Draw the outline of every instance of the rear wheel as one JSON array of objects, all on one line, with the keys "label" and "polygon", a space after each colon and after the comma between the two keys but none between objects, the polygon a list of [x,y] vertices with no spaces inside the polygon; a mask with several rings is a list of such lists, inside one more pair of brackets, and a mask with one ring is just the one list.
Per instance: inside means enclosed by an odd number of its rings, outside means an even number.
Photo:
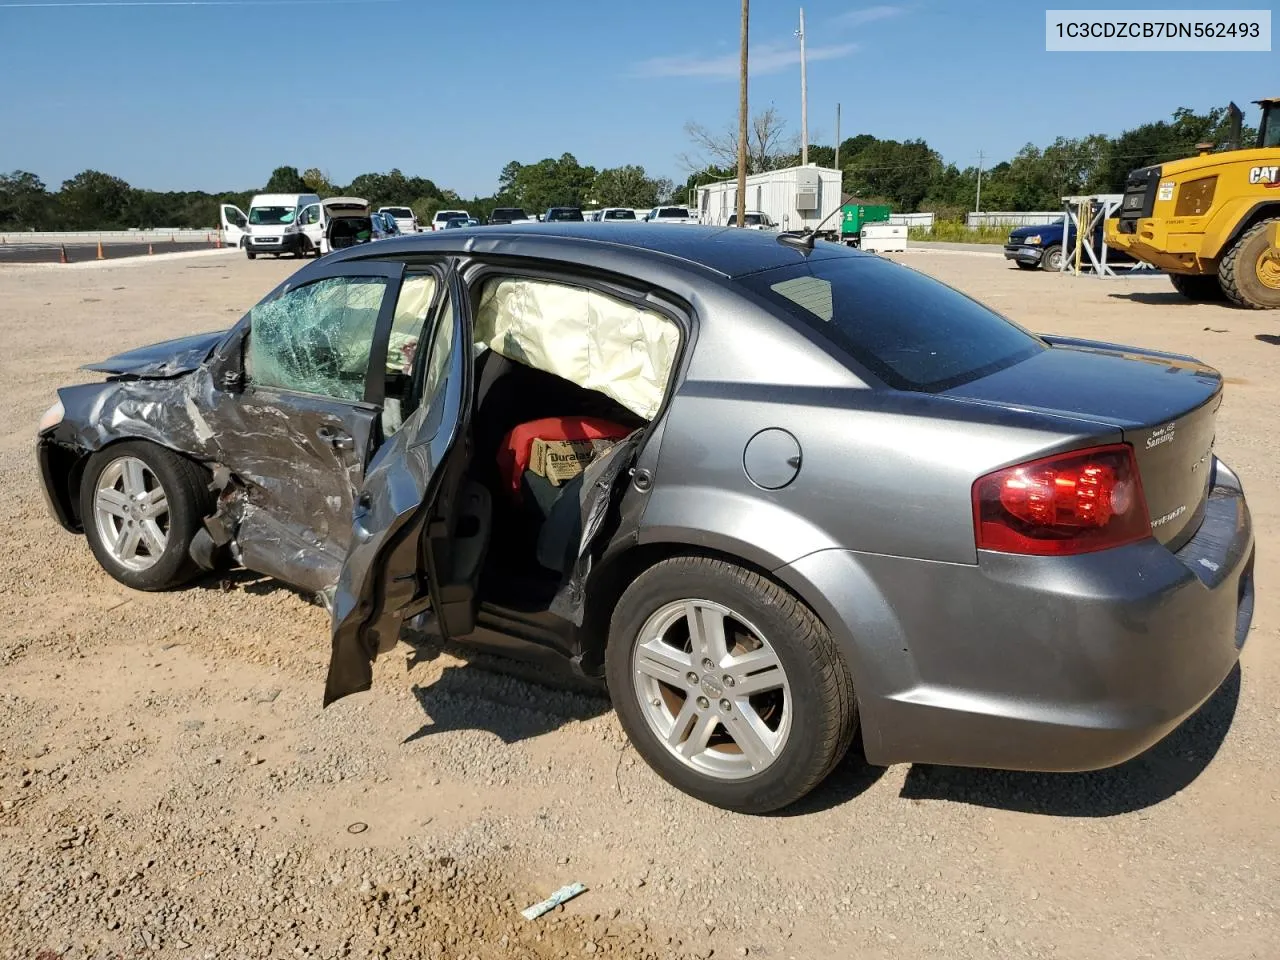
[{"label": "rear wheel", "polygon": [[1217,277],[1212,275],[1170,274],[1170,279],[1176,291],[1189,300],[1197,302],[1219,302],[1225,300],[1226,296]]},{"label": "rear wheel", "polygon": [[80,490],[81,515],[87,540],[99,564],[116,580],[135,589],[152,591],[168,589],[186,582],[198,569],[189,554],[190,545],[205,516],[212,512],[213,504],[206,477],[194,463],[166,449],[144,441],[129,441],[112,445],[91,456],[86,466]]},{"label": "rear wheel", "polygon": [[1218,278],[1223,292],[1229,300],[1239,306],[1255,309],[1280,309],[1280,251],[1271,246],[1268,231],[1277,220],[1262,220],[1245,231],[1222,258],[1219,264]]},{"label": "rear wheel", "polygon": [[793,803],[820,783],[846,752],[856,728],[857,711],[849,672],[826,628],[805,605],[779,585],[758,574],[720,560],[688,557],[664,561],[647,570],[626,589],[613,614],[605,660],[610,694],[621,723],[638,752],[669,784],[707,803],[742,812],[765,813]]},{"label": "rear wheel", "polygon": [[1063,254],[1061,246],[1054,245],[1045,249],[1040,262],[1041,269],[1056,272],[1060,271],[1063,263]]}]

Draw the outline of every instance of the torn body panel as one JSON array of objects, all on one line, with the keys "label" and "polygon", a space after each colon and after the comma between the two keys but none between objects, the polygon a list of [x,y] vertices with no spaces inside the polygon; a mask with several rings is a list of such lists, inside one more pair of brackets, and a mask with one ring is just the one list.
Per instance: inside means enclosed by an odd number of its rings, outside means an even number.
[{"label": "torn body panel", "polygon": [[122,376],[145,378],[162,378],[173,377],[196,370],[208,357],[213,348],[228,334],[224,330],[169,340],[124,352],[97,363],[84,365],[82,369]]},{"label": "torn body panel", "polygon": [[[291,396],[286,399],[260,390],[234,395],[216,387],[209,366],[200,363],[190,372],[168,377],[135,375],[144,363],[130,366],[115,359],[96,366],[110,366],[123,375],[107,382],[62,388],[58,394],[67,412],[61,424],[40,438],[38,459],[56,501],[53,512],[65,528],[77,531],[82,527],[76,490],[87,457],[113,443],[128,439],[147,440],[208,465],[225,464],[229,474],[220,488],[217,528],[230,534],[232,554],[247,567],[317,593],[334,586],[349,539],[352,496],[362,479],[364,455],[370,445],[377,414],[376,408]],[[168,362],[157,354],[144,362],[153,370],[173,371],[187,362],[179,358]],[[187,356],[208,354],[212,345],[179,348]]]}]

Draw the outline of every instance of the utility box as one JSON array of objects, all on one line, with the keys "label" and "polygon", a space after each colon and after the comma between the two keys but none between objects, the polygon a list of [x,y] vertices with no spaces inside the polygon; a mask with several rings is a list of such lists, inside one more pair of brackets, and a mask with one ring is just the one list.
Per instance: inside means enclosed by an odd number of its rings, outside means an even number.
[{"label": "utility box", "polygon": [[887,223],[891,215],[891,208],[886,205],[868,205],[851,203],[843,205],[840,235],[843,242],[852,245],[858,245],[863,227],[869,223]]},{"label": "utility box", "polygon": [[805,213],[819,210],[821,185],[817,168],[802,167],[796,169],[795,184],[796,182],[795,201],[796,210]]},{"label": "utility box", "polygon": [[870,252],[882,253],[893,252],[904,252],[907,248],[907,237],[908,227],[900,225],[880,224],[872,224],[863,227],[860,234],[860,248]]}]

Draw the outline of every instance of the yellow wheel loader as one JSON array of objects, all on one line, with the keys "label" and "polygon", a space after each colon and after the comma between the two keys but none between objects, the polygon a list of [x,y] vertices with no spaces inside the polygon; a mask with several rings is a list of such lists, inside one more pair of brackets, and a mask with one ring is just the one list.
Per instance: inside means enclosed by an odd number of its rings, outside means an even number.
[{"label": "yellow wheel loader", "polygon": [[1280,225],[1280,101],[1280,97],[1256,101],[1263,111],[1255,146],[1241,150],[1239,143],[1241,113],[1233,103],[1230,107],[1234,135],[1224,150],[1213,152],[1213,144],[1200,144],[1200,155],[1134,170],[1128,176],[1118,217],[1106,221],[1106,243],[1168,272],[1177,291],[1192,300],[1228,300],[1240,306],[1256,309],[1280,309],[1280,248],[1276,226]]}]

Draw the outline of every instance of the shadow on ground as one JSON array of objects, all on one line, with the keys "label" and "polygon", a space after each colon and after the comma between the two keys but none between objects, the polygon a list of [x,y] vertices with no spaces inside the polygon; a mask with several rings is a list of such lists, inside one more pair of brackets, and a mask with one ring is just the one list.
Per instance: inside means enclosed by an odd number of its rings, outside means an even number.
[{"label": "shadow on ground", "polygon": [[908,774],[900,795],[908,799],[941,800],[1050,816],[1107,817],[1141,810],[1170,798],[1193,782],[1216,755],[1231,725],[1238,702],[1241,679],[1239,666],[1235,668],[1215,694],[1195,713],[1158,744],[1132,760],[1110,769],[1078,774],[1044,774],[914,765]]},{"label": "shadow on ground", "polygon": [[1273,345],[1280,345],[1280,335],[1268,334],[1259,334],[1255,336],[1255,340]]},{"label": "shadow on ground", "polygon": [[1114,292],[1107,295],[1111,298],[1151,305],[1181,307],[1212,306],[1226,306],[1225,304],[1208,301],[1195,302],[1188,299],[1175,291],[1136,291]]},{"label": "shadow on ground", "polygon": [[407,743],[441,732],[453,730],[485,730],[498,736],[504,743],[512,743],[542,735],[570,723],[599,717],[611,708],[607,698],[572,675],[567,667],[560,671],[433,640],[416,641],[409,667],[436,659],[443,652],[467,661],[464,666],[446,666],[434,682],[411,688],[428,721],[403,741]]}]

